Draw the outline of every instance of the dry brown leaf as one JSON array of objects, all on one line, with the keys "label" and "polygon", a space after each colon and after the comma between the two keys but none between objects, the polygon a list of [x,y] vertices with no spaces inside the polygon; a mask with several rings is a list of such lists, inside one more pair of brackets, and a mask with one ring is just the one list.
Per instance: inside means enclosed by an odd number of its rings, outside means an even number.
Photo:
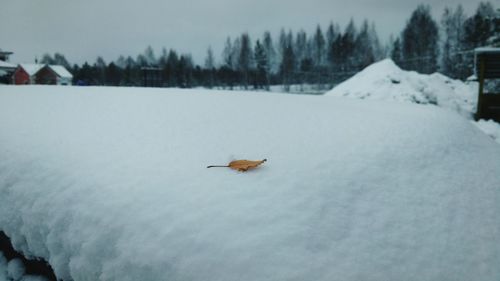
[{"label": "dry brown leaf", "polygon": [[267,161],[267,159],[263,159],[263,160],[256,161],[246,160],[239,160],[231,161],[228,165],[224,166],[215,165],[209,166],[206,168],[219,167],[226,167],[239,171],[244,172],[250,169],[256,168],[257,167],[263,163]]}]

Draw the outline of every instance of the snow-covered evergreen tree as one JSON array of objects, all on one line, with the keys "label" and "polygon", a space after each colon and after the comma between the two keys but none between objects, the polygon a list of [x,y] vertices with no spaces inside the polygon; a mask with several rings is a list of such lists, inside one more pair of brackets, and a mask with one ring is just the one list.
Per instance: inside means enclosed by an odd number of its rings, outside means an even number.
[{"label": "snow-covered evergreen tree", "polygon": [[334,25],[333,21],[332,23],[331,21],[326,32],[326,48],[329,48],[335,39],[337,34],[339,31],[338,26]]},{"label": "snow-covered evergreen tree", "polygon": [[361,27],[360,31],[357,35],[355,41],[354,66],[359,69],[361,69],[375,62],[375,58],[373,42],[373,36],[370,34],[371,30],[367,20],[365,19]]},{"label": "snow-covered evergreen tree", "polygon": [[248,34],[244,33],[241,37],[241,43],[240,50],[238,58],[238,70],[241,72],[242,76],[242,84],[246,90],[248,86],[250,81],[249,80],[249,74],[251,66],[253,54],[252,53],[250,38]]},{"label": "snow-covered evergreen tree", "polygon": [[231,39],[229,36],[226,40],[224,48],[222,54],[222,60],[223,66],[227,67],[230,69],[232,69],[233,65],[233,49]]},{"label": "snow-covered evergreen tree", "polygon": [[100,56],[98,56],[94,65],[94,67],[96,74],[95,76],[97,84],[100,85],[105,85],[106,78],[105,73],[105,71],[107,67],[107,65],[103,58]]},{"label": "snow-covered evergreen tree", "polygon": [[313,58],[315,66],[321,66],[325,64],[325,44],[326,44],[324,36],[320,26],[321,25],[317,25],[315,33],[313,39]]},{"label": "snow-covered evergreen tree", "polygon": [[167,61],[165,66],[164,67],[163,71],[164,79],[169,87],[174,87],[179,86],[179,78],[177,69],[179,64],[179,57],[176,51],[172,49],[170,49],[168,53]]},{"label": "snow-covered evergreen tree", "polygon": [[159,66],[163,68],[166,64],[168,59],[168,52],[166,48],[164,47],[163,46],[160,58],[159,57],[158,62]]},{"label": "snow-covered evergreen tree", "polygon": [[283,59],[284,54],[285,50],[287,47],[287,39],[285,31],[283,27],[280,31],[280,32],[278,40],[278,45],[279,61],[282,61]]},{"label": "snow-covered evergreen tree", "polygon": [[54,54],[53,63],[53,64],[65,66],[64,67],[69,70],[70,68],[71,70],[71,66],[70,64],[67,60],[63,54],[57,52]]},{"label": "snow-covered evergreen tree", "polygon": [[297,34],[296,36],[294,49],[295,53],[296,61],[299,62],[303,60],[307,55],[307,47],[308,49],[307,42],[307,35],[305,31],[304,30],[300,30]]},{"label": "snow-covered evergreen tree", "polygon": [[215,68],[215,60],[212,48],[209,46],[207,50],[207,54],[205,59],[205,63],[204,65],[206,69],[211,69]]},{"label": "snow-covered evergreen tree", "polygon": [[54,60],[50,54],[47,53],[43,55],[41,61],[40,59],[39,63],[44,64],[54,64]]},{"label": "snow-covered evergreen tree", "polygon": [[269,71],[275,73],[278,71],[277,60],[277,55],[271,34],[269,31],[266,31],[263,36],[263,42],[262,40],[263,47],[265,51],[267,60],[267,64],[269,68]]},{"label": "snow-covered evergreen tree", "polygon": [[[479,47],[492,46],[495,40],[494,38],[500,36],[500,18],[490,2],[481,2],[478,7],[474,15],[465,20],[464,25],[464,47],[468,50],[472,50]],[[472,75],[472,70],[474,67],[474,57],[471,55],[464,57],[464,71],[466,71],[462,78]]]},{"label": "snow-covered evergreen tree", "polygon": [[402,67],[403,58],[402,51],[402,46],[401,41],[399,37],[397,37],[393,42],[392,47],[390,51],[390,57],[398,66]]},{"label": "snow-covered evergreen tree", "polygon": [[290,90],[290,86],[292,82],[294,77],[295,67],[296,62],[295,61],[295,55],[293,50],[293,46],[291,43],[286,45],[284,51],[281,64],[280,66],[280,70],[284,88],[284,90],[288,92]]},{"label": "snow-covered evergreen tree", "polygon": [[207,50],[207,53],[205,61],[205,68],[207,76],[206,79],[206,85],[210,88],[214,87],[215,80],[215,76],[214,78],[215,72],[215,60],[211,46],[209,46]]},{"label": "snow-covered evergreen tree", "polygon": [[438,42],[439,38],[438,27],[431,15],[431,11],[430,6],[423,5],[419,5],[416,10],[412,13],[411,17],[403,31],[402,36],[402,52],[404,61],[403,66],[405,69],[418,71],[422,73],[432,73],[437,71],[438,51]]},{"label": "snow-covered evergreen tree", "polygon": [[376,32],[376,27],[374,22],[372,22],[370,26],[369,33],[371,43],[374,54],[375,61],[381,60],[381,59],[385,58],[387,54],[386,53],[380,42],[377,31]]},{"label": "snow-covered evergreen tree", "polygon": [[147,65],[152,66],[157,65],[157,61],[155,56],[153,48],[150,46],[149,46],[145,49],[144,53],[144,57]]},{"label": "snow-covered evergreen tree", "polygon": [[342,71],[347,72],[352,72],[356,70],[355,54],[355,50],[357,34],[357,30],[353,19],[351,18],[342,36],[340,44],[340,61],[342,65]]},{"label": "snow-covered evergreen tree", "polygon": [[127,65],[126,60],[126,58],[122,55],[120,55],[116,61],[116,63],[115,63],[119,68],[124,69],[125,69]]},{"label": "snow-covered evergreen tree", "polygon": [[264,46],[259,42],[261,41],[257,39],[254,50],[254,55],[256,67],[256,76],[255,83],[258,89],[263,87],[267,90],[269,90],[269,68],[267,55]]},{"label": "snow-covered evergreen tree", "polygon": [[444,10],[441,20],[441,32],[442,36],[441,43],[441,54],[440,71],[444,74],[451,77],[464,79],[464,68],[468,67],[464,63],[464,56],[472,54],[464,53],[466,47],[464,43],[464,25],[466,18],[462,7],[460,4],[454,11],[447,7]]}]

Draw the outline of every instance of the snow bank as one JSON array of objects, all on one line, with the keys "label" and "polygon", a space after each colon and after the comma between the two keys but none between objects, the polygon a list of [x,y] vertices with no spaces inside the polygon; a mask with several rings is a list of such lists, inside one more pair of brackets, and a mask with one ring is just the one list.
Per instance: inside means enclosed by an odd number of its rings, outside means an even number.
[{"label": "snow bank", "polygon": [[491,137],[500,144],[500,124],[495,122],[492,120],[480,120],[474,123],[477,127]]},{"label": "snow bank", "polygon": [[24,266],[19,259],[14,259],[8,262],[2,252],[0,252],[0,281],[48,281],[46,278],[38,276],[30,275],[26,275],[25,272]]},{"label": "snow bank", "polygon": [[423,104],[435,104],[441,107],[453,110],[469,118],[475,110],[477,95],[477,83],[472,83],[466,84],[459,80],[453,80],[441,74],[437,73],[430,75],[420,74],[413,71],[405,71],[401,69],[389,58],[371,65],[348,80],[340,84],[325,94],[327,95],[342,97],[350,97],[360,99],[368,99],[416,103]]},{"label": "snow bank", "polygon": [[[433,104],[451,110],[471,120],[476,109],[478,86],[477,82],[471,82],[465,83],[459,80],[454,80],[439,73],[435,73],[431,75],[420,74],[413,71],[405,71],[401,69],[389,58],[371,65],[345,82],[340,84],[327,93],[328,96],[346,97],[358,99],[363,99],[420,104]],[[500,126],[496,122],[480,120],[476,125],[481,130],[499,142]]]},{"label": "snow bank", "polygon": [[[42,257],[49,261],[59,278],[67,280],[416,280],[500,280],[500,147],[466,120],[436,107],[308,96],[156,89],[92,88],[27,86],[21,87],[2,86],[0,91],[0,228],[25,255]],[[209,164],[223,164],[234,159],[269,159],[256,171],[241,173],[226,169],[205,169]]]}]

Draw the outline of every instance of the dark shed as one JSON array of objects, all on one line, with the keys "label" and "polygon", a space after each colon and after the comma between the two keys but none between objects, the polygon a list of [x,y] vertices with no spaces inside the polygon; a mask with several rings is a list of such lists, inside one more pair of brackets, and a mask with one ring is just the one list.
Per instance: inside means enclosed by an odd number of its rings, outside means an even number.
[{"label": "dark shed", "polygon": [[479,48],[475,50],[475,73],[479,82],[479,88],[477,108],[475,119],[491,119],[500,122],[500,93],[490,93],[492,92],[485,93],[484,88],[485,80],[490,79],[500,79],[500,48]]}]

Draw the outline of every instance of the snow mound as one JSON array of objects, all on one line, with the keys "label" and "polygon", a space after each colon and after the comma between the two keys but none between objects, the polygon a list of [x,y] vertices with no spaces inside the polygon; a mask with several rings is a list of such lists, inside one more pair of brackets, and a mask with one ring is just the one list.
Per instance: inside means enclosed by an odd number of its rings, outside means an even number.
[{"label": "snow mound", "polygon": [[492,120],[478,120],[477,122],[473,122],[477,127],[488,135],[492,138],[497,142],[500,143],[500,124],[495,122]]},{"label": "snow mound", "polygon": [[2,252],[0,252],[0,281],[50,281],[45,278],[40,276],[29,275],[25,275],[25,271],[24,266],[19,259],[14,259],[8,262]]},{"label": "snow mound", "polygon": [[25,274],[25,268],[21,260],[19,259],[14,259],[10,261],[9,261],[7,265],[7,276],[8,276],[13,280],[20,280]]},{"label": "snow mound", "polygon": [[[34,86],[18,87],[2,86],[0,92],[0,227],[10,238],[15,248],[28,256],[42,257],[50,263],[59,278],[66,280],[228,280],[411,280],[500,280],[500,146],[461,117],[436,107],[323,97],[193,90],[162,89]],[[254,160],[267,158],[268,162],[252,172],[240,173],[227,169],[206,169],[206,166],[244,158]]]},{"label": "snow mound", "polygon": [[426,104],[434,104],[457,112],[469,118],[475,110],[477,91],[477,84],[473,83],[467,84],[459,80],[454,80],[441,74],[437,73],[430,75],[420,74],[413,71],[405,71],[400,68],[390,59],[385,60],[372,64],[356,75],[327,92],[326,95],[342,97],[348,97],[360,99],[368,99]]}]

